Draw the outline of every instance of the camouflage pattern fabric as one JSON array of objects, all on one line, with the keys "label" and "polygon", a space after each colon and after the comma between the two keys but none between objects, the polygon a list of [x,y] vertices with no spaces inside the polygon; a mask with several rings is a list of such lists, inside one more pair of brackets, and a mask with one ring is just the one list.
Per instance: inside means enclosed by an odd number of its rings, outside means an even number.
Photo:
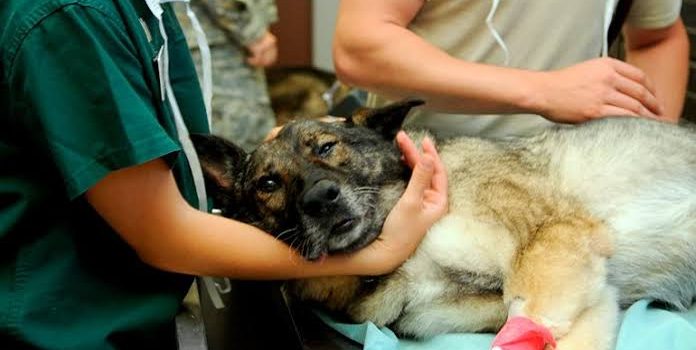
[{"label": "camouflage pattern fabric", "polygon": [[[211,49],[213,81],[212,119],[212,133],[227,138],[248,151],[256,147],[276,124],[268,93],[263,70],[249,65],[245,62],[246,56],[244,45],[258,40],[273,22],[277,21],[277,11],[273,0],[191,0],[191,7],[196,14],[206,34]],[[201,79],[200,57],[195,38],[194,31],[186,14],[184,4],[176,4],[176,12],[186,37]]]}]

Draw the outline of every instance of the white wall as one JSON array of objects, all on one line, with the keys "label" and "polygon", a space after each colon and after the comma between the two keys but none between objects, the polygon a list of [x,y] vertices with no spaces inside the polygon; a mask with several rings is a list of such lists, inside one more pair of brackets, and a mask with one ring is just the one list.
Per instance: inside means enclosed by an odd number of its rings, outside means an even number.
[{"label": "white wall", "polygon": [[334,71],[331,50],[332,41],[335,28],[336,16],[339,0],[313,0],[312,5],[312,35],[313,39],[312,46],[313,55],[312,62],[315,67],[330,71]]}]

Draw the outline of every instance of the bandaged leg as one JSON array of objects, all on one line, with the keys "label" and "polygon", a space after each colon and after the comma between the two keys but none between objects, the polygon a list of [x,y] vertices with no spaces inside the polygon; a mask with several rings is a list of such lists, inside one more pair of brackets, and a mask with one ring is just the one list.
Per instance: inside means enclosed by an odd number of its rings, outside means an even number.
[{"label": "bandaged leg", "polygon": [[604,350],[613,349],[615,344],[618,318],[619,313],[616,293],[613,288],[607,287],[599,303],[585,310],[576,320],[571,328],[570,332],[558,340],[557,350],[585,350],[589,349]]},{"label": "bandaged leg", "polygon": [[[609,246],[603,226],[592,221],[581,218],[572,218],[543,227],[520,253],[504,286],[504,298],[509,311],[509,319],[516,317],[524,317],[548,329],[555,339],[559,340],[569,334],[580,317],[588,310],[603,302],[606,295],[606,257],[609,253]],[[604,330],[601,332],[611,332],[614,330]]]}]

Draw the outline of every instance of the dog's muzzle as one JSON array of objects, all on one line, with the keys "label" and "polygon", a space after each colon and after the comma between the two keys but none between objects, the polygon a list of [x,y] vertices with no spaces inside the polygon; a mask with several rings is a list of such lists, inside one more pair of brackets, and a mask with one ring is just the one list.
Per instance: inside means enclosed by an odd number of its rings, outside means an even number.
[{"label": "dog's muzzle", "polygon": [[335,211],[337,202],[340,196],[340,188],[338,184],[330,180],[325,179],[317,182],[302,195],[301,204],[302,209],[306,215],[317,217],[324,215],[330,214]]}]

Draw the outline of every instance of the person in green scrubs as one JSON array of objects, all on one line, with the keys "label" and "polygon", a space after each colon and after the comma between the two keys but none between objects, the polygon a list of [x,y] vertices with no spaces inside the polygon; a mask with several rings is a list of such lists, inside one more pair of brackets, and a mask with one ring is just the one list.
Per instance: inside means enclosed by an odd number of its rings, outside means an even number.
[{"label": "person in green scrubs", "polygon": [[[426,143],[422,156],[409,139],[400,136],[399,142],[407,162],[414,167],[414,175],[404,196],[389,216],[380,241],[353,255],[329,258],[320,263],[307,262],[287,246],[252,226],[199,211],[190,169],[180,143],[168,98],[163,98],[162,51],[164,41],[158,20],[149,6],[159,1],[131,0],[4,0],[0,5],[0,247],[0,349],[93,349],[176,348],[173,320],[194,275],[223,276],[252,279],[272,279],[351,274],[383,274],[397,267],[412,253],[429,226],[446,212],[446,175],[433,146]],[[164,5],[161,19],[168,41],[169,80],[189,132],[208,133],[206,113],[194,67],[184,38],[169,5]]]}]

